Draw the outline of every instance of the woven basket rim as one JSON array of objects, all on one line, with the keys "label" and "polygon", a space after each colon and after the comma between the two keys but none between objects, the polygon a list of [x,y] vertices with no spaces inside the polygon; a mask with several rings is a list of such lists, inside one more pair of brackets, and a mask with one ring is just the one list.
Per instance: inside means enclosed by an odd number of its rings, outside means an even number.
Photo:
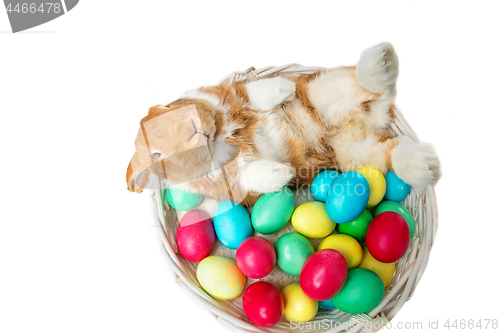
[{"label": "woven basket rim", "polygon": [[[396,263],[396,272],[392,280],[387,286],[385,295],[381,303],[373,310],[366,314],[355,315],[351,314],[346,314],[337,310],[319,312],[311,322],[321,323],[325,320],[333,320],[339,323],[348,323],[350,333],[358,332],[363,329],[375,332],[380,329],[395,316],[412,296],[426,268],[437,231],[438,223],[437,203],[434,189],[430,184],[427,188],[417,192],[413,187],[403,204],[412,214],[416,223],[416,231],[405,256]],[[290,324],[283,319],[277,324],[268,328],[258,327],[249,322],[242,309],[231,301],[222,301],[214,299],[203,290],[196,279],[196,264],[185,260],[179,253],[176,243],[176,230],[177,216],[174,209],[167,204],[162,195],[162,189],[151,190],[152,206],[155,223],[160,226],[158,235],[164,259],[171,269],[176,283],[197,303],[207,310],[223,325],[237,332],[268,332],[272,333],[285,332],[328,332],[332,333],[347,331],[346,326],[332,326],[322,329],[320,324],[312,328],[291,329]],[[247,81],[252,81],[284,75],[292,75],[311,74],[328,69],[320,67],[307,67],[297,64],[290,64],[278,67],[272,66],[256,69],[252,67],[244,71],[236,71],[223,78],[218,84]],[[406,135],[418,142],[417,136],[400,111],[396,108],[391,126],[395,135]]]}]

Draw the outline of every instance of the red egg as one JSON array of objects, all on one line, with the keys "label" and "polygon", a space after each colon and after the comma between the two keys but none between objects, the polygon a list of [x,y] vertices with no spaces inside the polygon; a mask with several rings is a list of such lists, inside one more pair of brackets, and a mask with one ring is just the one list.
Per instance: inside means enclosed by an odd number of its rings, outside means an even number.
[{"label": "red egg", "polygon": [[339,251],[331,249],[323,249],[312,254],[305,262],[302,268],[299,279],[300,285],[305,294],[314,300],[321,301],[327,300],[333,297],[342,287],[347,277],[348,269],[347,262]]},{"label": "red egg", "polygon": [[389,211],[378,214],[372,221],[367,231],[366,239],[366,243],[369,253],[377,260],[384,263],[391,263],[396,261],[405,255],[410,243],[410,231],[407,222],[401,215],[390,211]]},{"label": "red egg", "polygon": [[191,210],[185,214],[179,223],[176,236],[178,248],[183,257],[190,261],[199,262],[209,255],[213,248],[215,243],[215,233],[213,225],[210,219],[203,211],[197,210]]},{"label": "red egg", "polygon": [[242,301],[243,310],[250,321],[258,326],[267,327],[274,325],[281,319],[284,311],[284,301],[281,292],[271,283],[263,281],[259,281],[250,285],[246,290],[243,296]]},{"label": "red egg", "polygon": [[246,239],[240,244],[236,252],[236,262],[239,269],[245,276],[256,279],[262,278],[268,275],[273,269],[276,264],[276,253],[274,248],[269,241],[261,237],[254,236]]}]

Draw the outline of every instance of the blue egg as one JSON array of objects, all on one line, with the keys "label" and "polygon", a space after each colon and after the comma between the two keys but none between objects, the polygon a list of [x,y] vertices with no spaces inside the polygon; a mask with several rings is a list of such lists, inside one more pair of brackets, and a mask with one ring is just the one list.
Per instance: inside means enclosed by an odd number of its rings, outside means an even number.
[{"label": "blue egg", "polygon": [[404,200],[410,192],[411,186],[406,183],[401,179],[393,172],[389,171],[385,177],[386,183],[386,192],[384,197],[388,200],[400,202]]},{"label": "blue egg", "polygon": [[330,186],[325,204],[328,216],[335,222],[340,224],[352,221],[362,213],[366,207],[370,196],[370,192],[369,183],[363,175],[355,171],[349,171],[341,174]]},{"label": "blue egg", "polygon": [[325,310],[331,310],[335,309],[335,307],[331,299],[328,299],[324,301],[319,301],[318,303],[319,307]]},{"label": "blue egg", "polygon": [[317,201],[325,202],[327,197],[328,189],[333,181],[338,178],[340,174],[336,171],[332,170],[324,170],[317,175],[314,179],[311,185],[310,190],[312,197]]},{"label": "blue egg", "polygon": [[227,200],[220,202],[216,209],[214,219],[214,228],[217,236],[223,245],[231,249],[237,249],[241,242],[247,238],[252,236],[253,230],[249,213],[243,206],[232,201]]}]

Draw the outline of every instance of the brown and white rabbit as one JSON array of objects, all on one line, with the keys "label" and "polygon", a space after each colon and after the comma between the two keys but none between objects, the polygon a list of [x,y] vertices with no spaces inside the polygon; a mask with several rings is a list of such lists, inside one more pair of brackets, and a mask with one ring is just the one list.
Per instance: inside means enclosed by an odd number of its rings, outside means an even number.
[{"label": "brown and white rabbit", "polygon": [[286,185],[309,185],[317,174],[323,169],[353,170],[366,165],[376,167],[384,174],[390,169],[407,183],[417,188],[423,188],[438,181],[440,174],[438,157],[430,144],[416,142],[405,136],[395,137],[389,129],[394,106],[398,71],[398,59],[391,43],[381,43],[364,51],[355,67],[339,67],[309,75],[290,75],[244,83],[225,84],[188,91],[181,98],[166,106],[158,105],[149,109],[149,113],[141,122],[141,128],[135,143],[136,151],[127,170],[128,190],[141,193],[143,188],[156,186],[152,174],[158,176],[166,186],[175,186],[219,200],[231,199],[251,206],[260,194],[275,191]]}]

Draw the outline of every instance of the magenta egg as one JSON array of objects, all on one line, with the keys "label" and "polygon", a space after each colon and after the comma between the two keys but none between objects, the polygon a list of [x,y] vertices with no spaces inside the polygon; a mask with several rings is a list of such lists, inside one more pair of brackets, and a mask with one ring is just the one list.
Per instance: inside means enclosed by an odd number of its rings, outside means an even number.
[{"label": "magenta egg", "polygon": [[215,243],[215,233],[213,225],[210,219],[203,211],[197,210],[191,210],[183,216],[179,223],[176,236],[178,248],[183,257],[190,261],[199,262],[209,255],[213,248]]},{"label": "magenta egg", "polygon": [[284,311],[284,301],[281,293],[276,286],[268,282],[263,281],[259,281],[250,285],[246,290],[242,298],[242,303],[243,309],[246,315],[251,322],[258,326],[267,327],[274,325],[281,319]]},{"label": "magenta egg", "polygon": [[410,232],[407,221],[399,214],[391,211],[387,211],[377,215],[371,222],[366,235],[366,243],[369,253],[377,260],[383,263],[391,263],[396,261],[403,257],[408,249],[410,242]]},{"label": "magenta egg", "polygon": [[251,278],[258,279],[265,277],[271,272],[276,264],[276,253],[274,248],[269,241],[261,237],[254,236],[246,239],[240,244],[236,252],[236,263],[241,272],[246,276]]},{"label": "magenta egg", "polygon": [[312,299],[319,301],[328,300],[338,293],[344,284],[347,278],[348,268],[346,260],[341,253],[336,250],[330,249],[323,249],[312,254],[305,262],[302,268],[299,279],[300,286],[305,294]]}]

